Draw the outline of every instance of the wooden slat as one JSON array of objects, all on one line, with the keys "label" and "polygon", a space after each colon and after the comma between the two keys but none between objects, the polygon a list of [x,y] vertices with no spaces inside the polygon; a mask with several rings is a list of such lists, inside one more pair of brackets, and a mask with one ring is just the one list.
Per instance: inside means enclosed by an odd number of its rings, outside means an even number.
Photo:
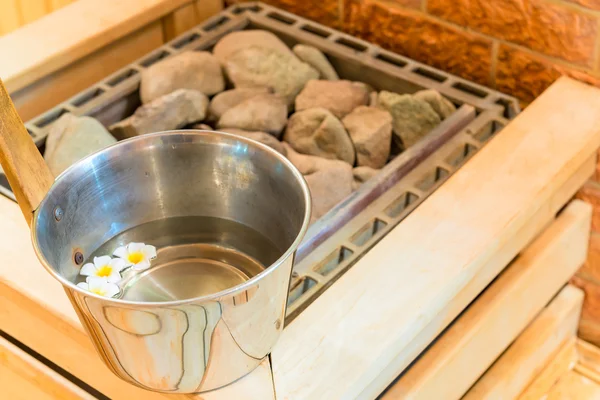
[{"label": "wooden slat", "polygon": [[481,399],[511,399],[517,397],[527,386],[538,375],[566,341],[575,337],[583,298],[583,291],[573,286],[567,285],[490,368],[464,396],[462,400]]},{"label": "wooden slat", "polygon": [[[600,91],[567,78],[562,78],[533,103],[445,184],[389,234],[299,316],[288,328],[273,353],[276,392],[285,399],[372,397],[383,390],[443,328],[443,324],[428,330],[432,321],[443,320],[448,306],[485,266],[512,258],[532,238],[516,236],[540,207],[551,213],[562,206],[552,199],[556,192],[594,153],[600,143],[600,116],[595,109],[600,106]],[[510,243],[512,252],[498,253]]]},{"label": "wooden slat", "polygon": [[544,398],[546,400],[596,400],[600,399],[600,384],[584,376],[573,371],[569,371],[555,384]]},{"label": "wooden slat", "polygon": [[[5,34],[18,28],[22,23],[22,18],[19,11],[18,6],[17,0],[3,0],[1,5],[0,20],[0,35]],[[2,73],[0,73],[0,77],[3,77]]]},{"label": "wooden slat", "polygon": [[81,91],[159,46],[163,44],[163,30],[161,21],[156,21],[122,38],[90,55],[83,58],[41,79],[21,90],[11,93],[13,100],[22,119],[26,121],[38,115]]},{"label": "wooden slat", "polygon": [[51,11],[49,5],[46,0],[19,0],[19,5],[23,19],[23,25],[34,21],[49,13]]},{"label": "wooden slat", "polygon": [[5,339],[0,336],[0,398],[14,400],[29,400],[33,399],[40,400],[62,399],[66,400],[85,399],[95,399],[90,394],[46,366]]},{"label": "wooden slat", "polygon": [[101,0],[78,0],[26,26],[0,38],[0,53],[11,57],[3,57],[0,66],[0,74],[10,92],[16,91],[88,55],[118,39],[132,33],[178,8],[191,2],[191,0]]},{"label": "wooden slat", "polygon": [[593,345],[580,339],[577,342],[578,359],[579,361],[575,368],[576,371],[600,383],[600,348]]},{"label": "wooden slat", "polygon": [[409,399],[459,399],[493,362],[509,345],[569,279],[585,261],[591,220],[591,205],[580,201],[574,201],[564,211],[556,221],[519,256],[452,325],[400,379],[387,390],[383,400]]},{"label": "wooden slat", "polygon": [[540,400],[550,389],[564,374],[573,369],[577,363],[578,355],[576,345],[578,339],[570,338],[566,342],[558,351],[557,353],[551,360],[527,387],[518,398],[520,400]]}]

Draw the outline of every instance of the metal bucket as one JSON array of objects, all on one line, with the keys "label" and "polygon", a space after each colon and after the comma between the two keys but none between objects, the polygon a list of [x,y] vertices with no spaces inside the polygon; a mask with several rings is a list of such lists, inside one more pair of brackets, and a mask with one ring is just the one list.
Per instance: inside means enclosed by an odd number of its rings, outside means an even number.
[{"label": "metal bucket", "polygon": [[[285,157],[262,144],[232,135],[206,131],[177,131],[145,135],[117,143],[76,163],[52,182],[49,174],[48,191],[37,207],[35,191],[43,192],[45,170],[41,175],[36,171],[45,166],[22,124],[19,129],[9,120],[17,115],[12,108],[13,116],[4,117],[0,129],[0,158],[26,218],[31,221],[34,248],[43,265],[61,283],[100,355],[110,369],[122,379],[149,390],[171,393],[194,393],[216,389],[232,382],[253,370],[270,352],[282,330],[294,254],[308,226],[310,210],[310,194],[302,176]],[[124,286],[122,298],[106,298],[81,289],[74,282],[84,260],[117,235],[126,239],[139,226],[161,220],[183,221],[183,229],[176,222],[144,231],[146,236],[158,240],[158,264],[141,274],[135,275]],[[213,217],[200,227],[200,236],[192,235],[186,217]],[[263,253],[264,247],[248,232],[254,232],[271,242],[273,247]],[[241,236],[227,225],[234,222],[245,227]],[[172,232],[178,232],[178,243],[168,241]],[[196,240],[208,232],[207,241]]]}]

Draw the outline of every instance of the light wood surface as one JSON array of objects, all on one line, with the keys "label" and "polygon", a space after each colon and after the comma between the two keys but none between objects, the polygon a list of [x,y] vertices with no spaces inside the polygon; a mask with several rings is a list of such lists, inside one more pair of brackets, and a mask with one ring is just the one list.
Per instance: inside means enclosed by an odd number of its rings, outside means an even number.
[{"label": "light wood surface", "polygon": [[540,400],[562,376],[574,368],[578,361],[577,342],[576,338],[571,338],[566,341],[549,362],[545,362],[542,370],[519,396],[518,400]]},{"label": "light wood surface", "polygon": [[[600,106],[600,91],[564,77],[559,80],[514,120],[494,139],[404,221],[392,231],[293,322],[286,330],[273,355],[277,393],[285,399],[373,397],[385,388],[443,328],[443,323],[430,329],[432,321],[445,320],[442,314],[486,265],[510,261],[534,235],[516,236],[539,210],[555,213],[562,205],[554,196],[557,190],[593,156],[600,142],[600,116],[595,109]],[[509,247],[511,251],[498,252]]]},{"label": "light wood surface", "polygon": [[459,399],[511,343],[562,287],[584,262],[586,257],[592,208],[589,204],[579,201],[573,201],[552,225],[526,249],[444,333],[397,382],[393,384],[382,398],[386,400],[413,399]]},{"label": "light wood surface", "polygon": [[95,399],[93,396],[40,362],[5,339],[0,336],[0,397],[4,399],[17,400],[44,400],[59,399],[64,400],[87,399]]},{"label": "light wood surface", "polygon": [[[381,392],[422,350],[553,217],[580,184],[600,143],[600,91],[565,78],[560,80],[517,118],[426,201],[313,303],[285,330],[273,354],[277,399],[303,399],[372,398]],[[0,325],[10,330],[10,334],[112,398],[179,398],[146,392],[118,380],[100,362],[59,285],[43,271],[32,252],[26,225],[15,212],[17,206],[6,199],[0,199],[0,258]]]},{"label": "light wood surface", "polygon": [[511,399],[517,397],[542,370],[546,362],[550,360],[567,340],[575,337],[583,299],[583,292],[577,288],[568,284],[533,322],[502,355],[467,393],[463,398],[464,400],[481,399]]},{"label": "light wood surface", "polygon": [[[186,4],[191,4],[192,0],[78,0],[23,28],[0,37],[0,53],[11,57],[3,57],[0,66],[0,75],[4,80],[7,88],[11,93],[20,89],[111,43],[117,39],[125,36],[159,19]],[[204,0],[209,3],[214,0]]]},{"label": "light wood surface", "polygon": [[7,177],[27,223],[30,224],[35,210],[47,193],[54,180],[50,171],[22,122],[1,80],[0,81],[0,162]]}]

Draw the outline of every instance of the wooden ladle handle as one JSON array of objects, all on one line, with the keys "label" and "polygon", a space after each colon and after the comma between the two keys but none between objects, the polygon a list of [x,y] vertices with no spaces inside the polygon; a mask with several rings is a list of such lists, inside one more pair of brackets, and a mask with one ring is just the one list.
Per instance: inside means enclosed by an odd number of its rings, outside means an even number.
[{"label": "wooden ladle handle", "polygon": [[33,213],[47,193],[54,181],[54,178],[24,125],[15,108],[2,81],[0,79],[0,162],[25,218],[30,226]]}]

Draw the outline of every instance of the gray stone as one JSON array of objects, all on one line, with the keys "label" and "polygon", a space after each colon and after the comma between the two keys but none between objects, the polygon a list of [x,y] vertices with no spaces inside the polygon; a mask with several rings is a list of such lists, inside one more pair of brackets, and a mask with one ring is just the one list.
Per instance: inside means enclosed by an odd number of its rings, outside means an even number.
[{"label": "gray stone", "polygon": [[359,106],[343,118],[342,122],[349,134],[355,146],[357,166],[366,166],[378,169],[384,166],[390,154],[392,134],[392,117],[387,111],[373,107],[363,106]]},{"label": "gray stone", "polygon": [[338,160],[331,160],[313,156],[300,154],[295,151],[289,144],[283,143],[287,151],[287,155],[290,160],[299,170],[304,176],[310,190],[312,200],[311,219],[310,223],[315,222],[346,197],[351,194],[353,181],[352,168],[349,164]]},{"label": "gray stone", "polygon": [[321,79],[330,80],[338,80],[339,78],[336,71],[323,53],[315,47],[308,45],[299,44],[294,46],[292,50],[295,55],[302,61],[314,67],[319,73]]},{"label": "gray stone", "polygon": [[46,145],[44,156],[46,162],[53,175],[58,175],[71,165],[83,158],[101,149],[118,142],[105,128],[100,122],[93,118],[88,116],[78,117],[68,113],[61,116],[51,127],[47,136]]},{"label": "gray stone", "polygon": [[236,128],[251,131],[258,131],[267,132],[279,137],[287,121],[287,105],[284,98],[275,94],[261,94],[246,100],[229,109],[222,115],[217,124],[217,128]]},{"label": "gray stone", "polygon": [[155,99],[170,93],[178,89],[187,89],[196,90],[209,96],[224,90],[225,83],[220,63],[211,53],[207,52],[186,51],[160,61],[141,72],[140,95],[143,104],[148,103]]},{"label": "gray stone", "polygon": [[205,117],[208,104],[208,100],[207,96],[197,90],[179,89],[174,92],[156,99],[149,103],[143,105],[137,109],[133,115],[120,122],[113,125],[108,129],[119,139],[123,139],[149,133],[177,129],[191,123],[203,120]]},{"label": "gray stone", "polygon": [[292,52],[284,42],[271,32],[263,30],[243,30],[229,33],[221,38],[214,47],[213,52],[214,56],[224,65],[229,57],[240,50],[255,46],[257,46],[275,51],[289,56],[293,56]]},{"label": "gray stone", "polygon": [[249,131],[233,128],[223,128],[225,129],[220,129],[220,131],[234,134],[248,138],[257,141],[266,145],[272,148],[285,156],[286,154],[286,150],[282,142],[281,142],[272,135],[268,133],[264,132],[256,131]]},{"label": "gray stone", "polygon": [[380,169],[376,169],[369,167],[365,166],[361,166],[353,169],[353,176],[354,180],[352,186],[353,190],[357,190],[361,185],[373,177],[380,172]]},{"label": "gray stone", "polygon": [[270,93],[269,88],[238,88],[225,91],[216,95],[210,102],[208,110],[208,118],[212,121],[217,121],[229,109],[247,100],[260,94]]},{"label": "gray stone", "polygon": [[413,96],[418,99],[427,102],[434,110],[439,116],[442,120],[448,117],[456,111],[456,108],[454,104],[443,96],[437,91],[432,89],[427,90],[423,90],[416,92]]},{"label": "gray stone", "polygon": [[344,80],[335,81],[317,80],[310,80],[296,98],[295,103],[295,111],[301,111],[306,109],[322,107],[328,110],[340,119],[355,108],[362,105],[367,105],[369,101],[369,87],[363,83]]},{"label": "gray stone", "polygon": [[392,125],[395,141],[401,141],[404,149],[411,147],[440,123],[441,121],[440,117],[428,103],[411,95],[405,94],[401,95],[396,93],[381,91],[378,97],[378,106],[390,112],[393,120]]},{"label": "gray stone", "polygon": [[247,87],[263,87],[270,88],[273,92],[281,95],[286,98],[288,106],[293,104],[295,98],[309,80],[318,78],[319,72],[307,64],[300,61],[295,55],[283,53],[272,49],[256,45],[241,49],[228,56],[224,65],[228,76],[236,88]]},{"label": "gray stone", "polygon": [[353,166],[355,159],[355,151],[354,146],[348,134],[344,128],[340,120],[335,117],[331,112],[323,108],[315,108],[301,111],[294,113],[290,118],[284,134],[283,140],[287,142],[298,152],[330,159],[339,159]]}]

